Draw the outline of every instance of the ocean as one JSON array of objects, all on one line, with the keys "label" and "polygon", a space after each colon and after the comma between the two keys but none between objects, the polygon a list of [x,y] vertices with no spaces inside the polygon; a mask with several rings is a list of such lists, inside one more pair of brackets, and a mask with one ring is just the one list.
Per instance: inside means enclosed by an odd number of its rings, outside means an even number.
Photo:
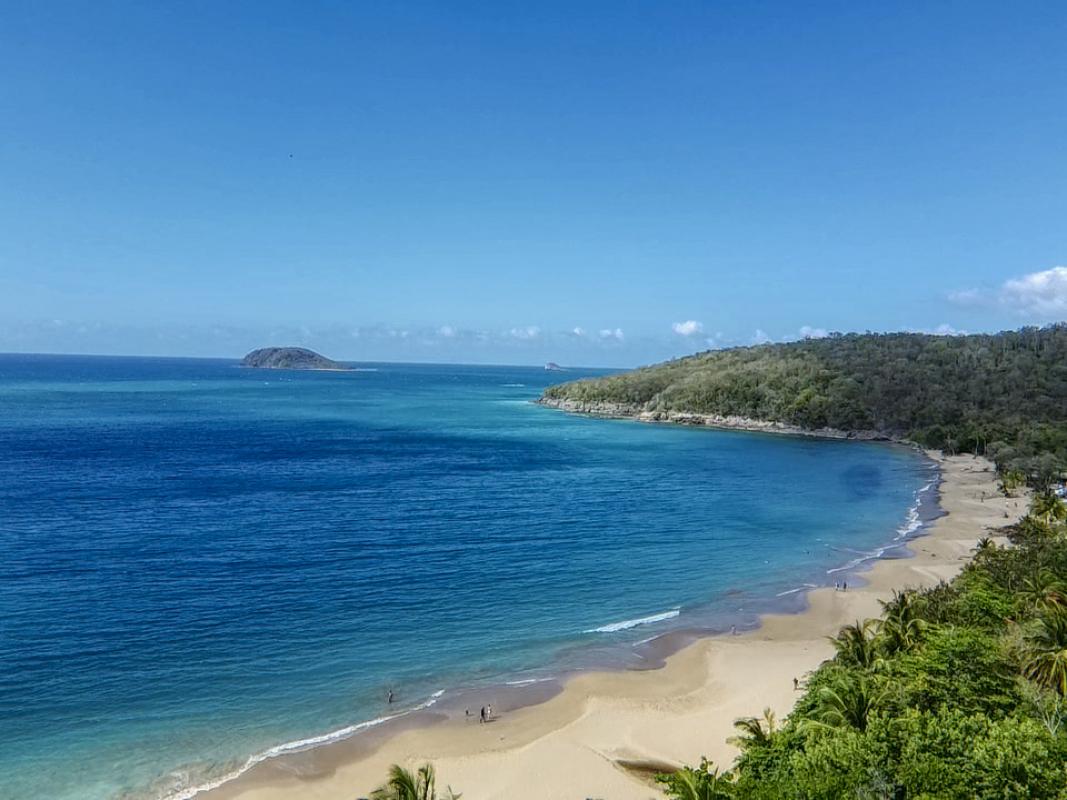
[{"label": "ocean", "polygon": [[752,627],[759,612],[803,604],[803,589],[848,578],[875,556],[895,553],[935,507],[936,473],[928,460],[906,447],[579,418],[532,404],[548,384],[604,371],[549,372],[530,367],[367,364],[345,373],[247,370],[225,360],[0,355],[0,796],[12,800],[98,800],[187,797],[279,752],[339,737],[476,687],[530,682],[582,668],[631,666],[638,644],[665,632]]}]

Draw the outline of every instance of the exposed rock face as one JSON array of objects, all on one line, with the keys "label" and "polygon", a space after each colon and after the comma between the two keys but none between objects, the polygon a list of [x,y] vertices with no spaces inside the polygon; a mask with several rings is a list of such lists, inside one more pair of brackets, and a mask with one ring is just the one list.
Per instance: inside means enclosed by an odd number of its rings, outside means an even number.
[{"label": "exposed rock face", "polygon": [[347,370],[351,368],[327,358],[309,349],[298,347],[268,347],[252,351],[243,358],[240,365],[244,367],[272,369],[313,370]]},{"label": "exposed rock face", "polygon": [[848,431],[829,428],[809,429],[774,421],[752,419],[744,417],[701,414],[677,411],[649,410],[639,406],[600,401],[592,402],[542,397],[537,402],[542,405],[572,413],[614,418],[628,418],[643,422],[658,422],[691,425],[699,425],[719,428],[840,439],[877,440],[891,440],[889,435],[877,431]]}]

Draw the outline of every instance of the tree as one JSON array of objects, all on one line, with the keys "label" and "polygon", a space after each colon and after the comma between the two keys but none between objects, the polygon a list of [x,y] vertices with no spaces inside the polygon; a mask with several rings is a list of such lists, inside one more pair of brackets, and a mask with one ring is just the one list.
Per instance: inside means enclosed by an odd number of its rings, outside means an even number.
[{"label": "tree", "polygon": [[830,639],[837,653],[839,659],[846,664],[851,664],[867,669],[875,668],[879,661],[878,649],[875,642],[875,637],[881,623],[877,620],[869,619],[862,623],[858,621],[853,624],[844,626],[839,632],[837,636]]},{"label": "tree", "polygon": [[739,747],[742,751],[769,746],[777,729],[775,713],[768,707],[764,709],[762,718],[756,717],[744,717],[735,721],[734,726],[739,732],[736,736],[730,737],[729,742]]},{"label": "tree", "polygon": [[914,648],[919,642],[926,627],[926,622],[919,616],[917,604],[914,599],[916,593],[908,591],[895,592],[891,601],[881,603],[885,611],[885,618],[881,626],[880,633],[882,644],[888,653],[905,652]]},{"label": "tree", "polygon": [[816,697],[816,703],[807,721],[809,729],[850,727],[862,732],[866,729],[872,714],[885,698],[885,692],[877,688],[872,679],[864,675],[856,675],[852,673],[845,673],[835,678],[829,685],[819,687]]},{"label": "tree", "polygon": [[1049,605],[1064,607],[1067,611],[1067,582],[1060,580],[1053,571],[1047,568],[1042,568],[1033,576],[1024,580],[1022,589],[1019,593],[1026,603],[1031,606]]},{"label": "tree", "polygon": [[[388,781],[371,794],[372,800],[439,800],[435,787],[435,771],[432,764],[425,764],[413,773],[395,763],[390,769]],[[449,786],[446,793],[440,800],[459,800],[461,795],[454,793]]]},{"label": "tree", "polygon": [[1067,611],[1054,606],[1044,608],[1037,618],[1034,632],[1026,636],[1026,660],[1024,666],[1024,674],[1039,685],[1056,691],[1062,696],[1067,695]]},{"label": "tree", "polygon": [[722,773],[704,757],[699,768],[684,767],[674,773],[656,776],[657,782],[663,784],[665,794],[673,800],[724,800],[735,797],[733,777],[729,771]]},{"label": "tree", "polygon": [[1051,493],[1045,493],[1035,496],[1031,506],[1031,512],[1047,525],[1051,525],[1055,521],[1062,521],[1067,518],[1067,506],[1062,499]]}]

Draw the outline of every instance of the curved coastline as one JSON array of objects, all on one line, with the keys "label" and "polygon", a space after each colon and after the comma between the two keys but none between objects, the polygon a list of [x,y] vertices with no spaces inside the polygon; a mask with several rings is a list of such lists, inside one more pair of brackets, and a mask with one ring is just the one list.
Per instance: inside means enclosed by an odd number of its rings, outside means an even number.
[{"label": "curved coastline", "polygon": [[[767,704],[784,715],[793,705],[792,677],[801,677],[832,653],[826,638],[852,619],[875,616],[893,589],[933,584],[956,574],[986,527],[999,526],[1022,514],[1025,504],[1003,498],[977,499],[995,490],[995,476],[988,462],[967,456],[947,457],[927,453],[940,467],[941,484],[937,486],[942,516],[855,564],[850,574],[863,572],[861,581],[846,593],[827,588],[798,587],[795,596],[804,602],[801,610],[760,615],[758,627],[733,637],[706,630],[676,630],[644,639],[641,663],[624,670],[574,672],[555,680],[514,681],[505,687],[467,690],[445,698],[433,711],[416,709],[354,734],[341,732],[339,740],[259,758],[238,776],[183,796],[221,800],[274,800],[282,798],[363,796],[379,783],[389,764],[435,760],[441,777],[469,797],[569,797],[584,791],[637,800],[659,794],[642,778],[623,769],[623,765],[652,760],[662,764],[692,762],[705,754],[724,764],[733,759],[733,748],[726,743],[735,717],[757,712]],[[489,693],[502,715],[492,726],[467,725],[463,706],[477,707]],[[885,557],[886,552],[911,545],[910,558]],[[544,770],[561,776],[546,787]],[[581,772],[581,786],[569,780]]]},{"label": "curved coastline", "polygon": [[886,441],[909,444],[904,440],[883,431],[871,430],[846,430],[834,428],[821,428],[813,429],[776,421],[729,415],[706,414],[669,410],[650,410],[641,405],[616,403],[603,401],[583,401],[543,396],[534,403],[545,407],[579,415],[613,419],[630,419],[640,422],[709,427],[719,429],[829,439],[845,439],[867,441]]}]

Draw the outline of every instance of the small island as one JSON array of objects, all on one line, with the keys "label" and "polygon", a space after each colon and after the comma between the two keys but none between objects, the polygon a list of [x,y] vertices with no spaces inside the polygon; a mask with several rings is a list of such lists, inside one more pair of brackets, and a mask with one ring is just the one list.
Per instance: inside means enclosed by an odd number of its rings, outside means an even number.
[{"label": "small island", "polygon": [[246,355],[240,362],[241,367],[265,369],[314,370],[347,371],[352,368],[332,360],[313,351],[302,347],[268,347],[254,350]]}]

